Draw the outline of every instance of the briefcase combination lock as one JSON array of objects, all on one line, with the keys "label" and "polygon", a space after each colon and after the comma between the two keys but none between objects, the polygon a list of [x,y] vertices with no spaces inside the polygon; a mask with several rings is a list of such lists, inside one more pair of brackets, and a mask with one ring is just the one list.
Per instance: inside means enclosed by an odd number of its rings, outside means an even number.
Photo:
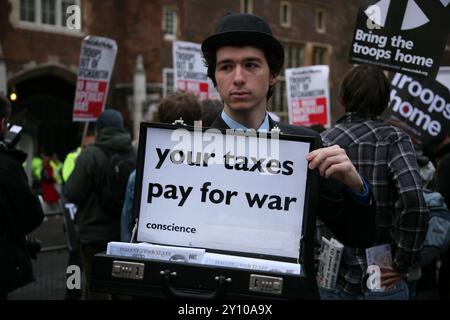
[{"label": "briefcase combination lock", "polygon": [[266,293],[280,295],[282,294],[283,284],[283,278],[266,276],[261,275],[251,274],[250,279],[249,286],[249,290],[255,292]]},{"label": "briefcase combination lock", "polygon": [[140,263],[123,261],[113,261],[112,268],[112,276],[118,278],[130,279],[139,280],[143,280],[145,267],[144,263]]}]

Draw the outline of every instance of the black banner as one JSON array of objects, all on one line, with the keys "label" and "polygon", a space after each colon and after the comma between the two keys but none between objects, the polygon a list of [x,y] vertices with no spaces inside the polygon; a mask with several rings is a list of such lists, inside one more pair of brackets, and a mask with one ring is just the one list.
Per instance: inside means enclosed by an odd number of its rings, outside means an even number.
[{"label": "black banner", "polygon": [[360,9],[357,19],[349,61],[356,64],[369,64],[376,65],[386,70],[397,72],[414,76],[435,78],[438,71],[447,40],[450,27],[450,0],[368,0]]},{"label": "black banner", "polygon": [[401,121],[408,127],[409,131],[431,151],[435,151],[445,137],[450,125],[450,92],[448,88],[436,80],[430,79],[422,80],[398,73],[396,73],[390,82],[392,87],[390,107],[385,112],[383,117]]}]

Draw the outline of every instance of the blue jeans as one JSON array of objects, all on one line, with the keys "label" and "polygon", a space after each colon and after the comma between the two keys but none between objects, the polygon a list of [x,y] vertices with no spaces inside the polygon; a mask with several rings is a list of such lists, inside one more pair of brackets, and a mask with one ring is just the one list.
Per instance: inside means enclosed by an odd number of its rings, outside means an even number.
[{"label": "blue jeans", "polygon": [[348,293],[342,290],[319,287],[319,291],[321,300],[409,300],[410,296],[409,287],[407,281],[403,279],[399,281],[394,289],[384,292],[379,292],[367,291],[361,294],[354,294]]}]

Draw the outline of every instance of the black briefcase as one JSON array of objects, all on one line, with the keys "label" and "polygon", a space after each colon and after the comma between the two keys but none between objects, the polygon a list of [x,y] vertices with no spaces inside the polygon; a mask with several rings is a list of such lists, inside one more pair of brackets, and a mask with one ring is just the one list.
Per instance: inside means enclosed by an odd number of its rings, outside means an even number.
[{"label": "black briefcase", "polygon": [[139,297],[154,298],[187,299],[318,299],[315,280],[311,277],[229,268],[150,260],[134,258],[111,256],[102,253],[95,256],[91,284],[91,291]]},{"label": "black briefcase", "polygon": [[[141,127],[134,204],[135,216],[139,218],[137,240],[157,245],[204,249],[209,253],[218,253],[226,256],[254,258],[300,265],[300,274],[295,274],[258,268],[226,267],[220,263],[215,265],[108,255],[102,252],[94,257],[91,281],[91,291],[152,298],[195,299],[318,299],[313,260],[315,220],[313,202],[309,200],[312,194],[317,192],[317,176],[307,168],[305,156],[314,146],[314,138],[280,135],[279,154],[265,156],[259,155],[246,158],[247,154],[242,154],[239,159],[252,160],[252,165],[244,168],[241,161],[239,166],[234,163],[206,163],[219,152],[200,154],[203,162],[194,163],[196,154],[178,150],[169,139],[176,130],[185,130],[184,138],[193,132],[195,128],[179,126],[143,123]],[[246,139],[243,143],[271,139],[273,132],[261,138],[259,133],[249,137],[241,132],[222,132],[224,144],[230,138]],[[223,158],[232,158],[228,152]],[[203,135],[212,134],[204,129]],[[297,152],[297,145],[303,151]],[[184,192],[177,194],[179,189]],[[203,170],[208,170],[204,176]]]}]

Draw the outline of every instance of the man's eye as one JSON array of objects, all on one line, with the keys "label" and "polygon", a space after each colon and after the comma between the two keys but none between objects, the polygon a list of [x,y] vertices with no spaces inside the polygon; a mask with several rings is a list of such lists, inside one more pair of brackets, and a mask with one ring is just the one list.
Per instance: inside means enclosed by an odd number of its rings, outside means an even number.
[{"label": "man's eye", "polygon": [[231,70],[232,66],[231,68],[231,65],[221,65],[219,68],[220,71],[227,71]]},{"label": "man's eye", "polygon": [[246,66],[246,68],[251,69],[257,68],[259,66],[255,63],[248,63],[244,66]]}]

